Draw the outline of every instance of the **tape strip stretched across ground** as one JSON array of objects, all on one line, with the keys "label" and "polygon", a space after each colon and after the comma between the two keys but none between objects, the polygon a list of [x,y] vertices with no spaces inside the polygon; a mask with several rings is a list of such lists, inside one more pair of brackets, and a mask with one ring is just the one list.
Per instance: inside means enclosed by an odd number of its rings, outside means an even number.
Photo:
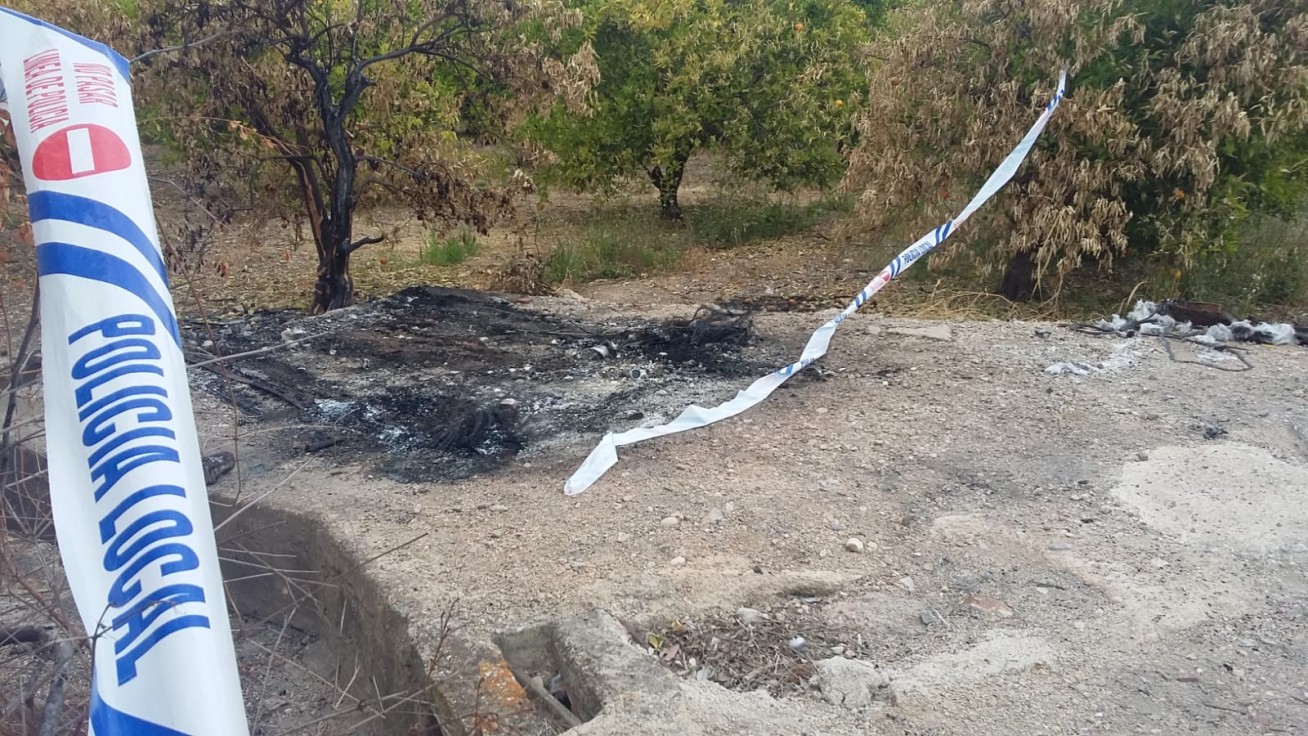
[{"label": "tape strip stretched across ground", "polygon": [[635,428],[621,433],[607,434],[565,484],[565,493],[570,496],[582,493],[597,481],[618,461],[617,447],[706,426],[739,414],[762,402],[788,379],[825,355],[836,328],[872,298],[880,289],[922,257],[941,244],[1012,178],[1031,150],[1065,95],[1067,74],[1065,69],[1060,77],[1056,93],[1027,134],[992,174],[979,191],[958,216],[924,236],[901,253],[861,290],[844,310],[813,333],[797,361],[757,380],[726,403],[710,408],[692,405],[670,422],[659,426]]}]

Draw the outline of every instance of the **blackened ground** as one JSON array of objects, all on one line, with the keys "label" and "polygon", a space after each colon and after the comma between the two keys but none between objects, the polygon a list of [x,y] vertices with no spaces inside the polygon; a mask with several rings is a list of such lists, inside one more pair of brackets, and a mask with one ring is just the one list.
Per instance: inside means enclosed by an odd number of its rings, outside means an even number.
[{"label": "blackened ground", "polygon": [[628,318],[604,323],[565,318],[516,306],[507,299],[479,292],[419,286],[370,303],[312,318],[295,311],[261,312],[233,322],[183,325],[192,364],[272,347],[269,352],[191,369],[198,387],[234,404],[248,417],[296,429],[287,431],[286,453],[324,452],[372,461],[386,475],[408,481],[456,480],[492,471],[514,456],[547,442],[667,419],[691,401],[728,397],[743,381],[772,369],[771,361],[757,361],[745,349],[756,341],[748,314],[704,310],[689,319],[649,322]]}]

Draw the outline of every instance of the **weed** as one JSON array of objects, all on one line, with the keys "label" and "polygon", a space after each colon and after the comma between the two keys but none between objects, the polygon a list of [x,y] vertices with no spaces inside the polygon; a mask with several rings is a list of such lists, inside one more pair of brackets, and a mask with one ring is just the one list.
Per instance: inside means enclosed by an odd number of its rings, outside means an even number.
[{"label": "weed", "polygon": [[461,264],[469,257],[476,254],[480,248],[480,244],[471,230],[462,229],[442,240],[434,233],[429,233],[419,255],[420,260],[423,264],[438,266],[451,266]]},{"label": "weed", "polygon": [[1160,275],[1158,279],[1174,281],[1170,289],[1184,297],[1219,303],[1238,317],[1258,313],[1259,317],[1288,316],[1302,313],[1308,306],[1308,212],[1295,219],[1258,218],[1245,229],[1236,249],[1206,254],[1199,259],[1195,269],[1184,273],[1174,272]]},{"label": "weed", "polygon": [[602,279],[630,278],[669,267],[680,259],[689,243],[684,230],[634,217],[609,220],[591,225],[577,239],[560,242],[551,251],[544,261],[544,278],[548,283],[581,282]]},{"label": "weed", "polygon": [[706,204],[688,207],[686,217],[690,232],[697,243],[720,247],[731,247],[754,241],[785,236],[806,230],[814,226],[826,211],[849,211],[852,207],[852,198],[824,198],[806,205],[757,199],[722,198]]}]

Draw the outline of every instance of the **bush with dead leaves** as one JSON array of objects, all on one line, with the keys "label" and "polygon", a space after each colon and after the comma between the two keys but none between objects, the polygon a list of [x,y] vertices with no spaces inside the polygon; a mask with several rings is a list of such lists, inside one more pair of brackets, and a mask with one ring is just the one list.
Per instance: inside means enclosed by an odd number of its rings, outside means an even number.
[{"label": "bush with dead leaves", "polygon": [[1207,254],[1236,249],[1246,220],[1262,212],[1284,217],[1296,212],[1308,190],[1308,0],[1144,0],[962,0],[912,4],[891,17],[891,32],[876,44],[868,106],[856,121],[860,137],[844,186],[860,194],[860,225],[933,225],[957,210],[1020,137],[1052,94],[1061,66],[1070,68],[1069,95],[1009,191],[933,258],[933,267],[968,255],[986,273],[1005,262],[1019,271],[1016,292],[1056,294],[1066,276],[1086,262],[1106,268],[1127,257],[1151,257],[1150,267],[1177,276],[1200,265]]}]

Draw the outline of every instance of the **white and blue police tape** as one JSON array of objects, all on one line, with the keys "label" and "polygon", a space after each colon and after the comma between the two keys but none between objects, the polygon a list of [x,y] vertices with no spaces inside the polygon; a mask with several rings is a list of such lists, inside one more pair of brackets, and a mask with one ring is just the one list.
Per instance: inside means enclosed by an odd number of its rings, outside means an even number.
[{"label": "white and blue police tape", "polygon": [[51,499],[60,551],[74,599],[94,647],[89,729],[92,736],[242,736],[248,732],[179,333],[160,250],[132,104],[127,61],[108,47],[0,7],[0,104],[10,112],[26,182],[41,287],[42,361]]},{"label": "white and blue police tape", "polygon": [[564,489],[567,496],[582,493],[597,481],[618,461],[617,447],[671,434],[699,428],[735,416],[760,403],[787,380],[826,354],[831,339],[839,324],[858,310],[892,279],[940,244],[1010,180],[1027,156],[1065,94],[1066,70],[1060,76],[1057,91],[1028,133],[992,174],[979,191],[958,216],[924,236],[900,254],[860,291],[844,310],[813,333],[797,361],[757,380],[726,403],[709,409],[692,405],[670,422],[659,426],[635,428],[618,434],[608,433],[568,480]]}]

